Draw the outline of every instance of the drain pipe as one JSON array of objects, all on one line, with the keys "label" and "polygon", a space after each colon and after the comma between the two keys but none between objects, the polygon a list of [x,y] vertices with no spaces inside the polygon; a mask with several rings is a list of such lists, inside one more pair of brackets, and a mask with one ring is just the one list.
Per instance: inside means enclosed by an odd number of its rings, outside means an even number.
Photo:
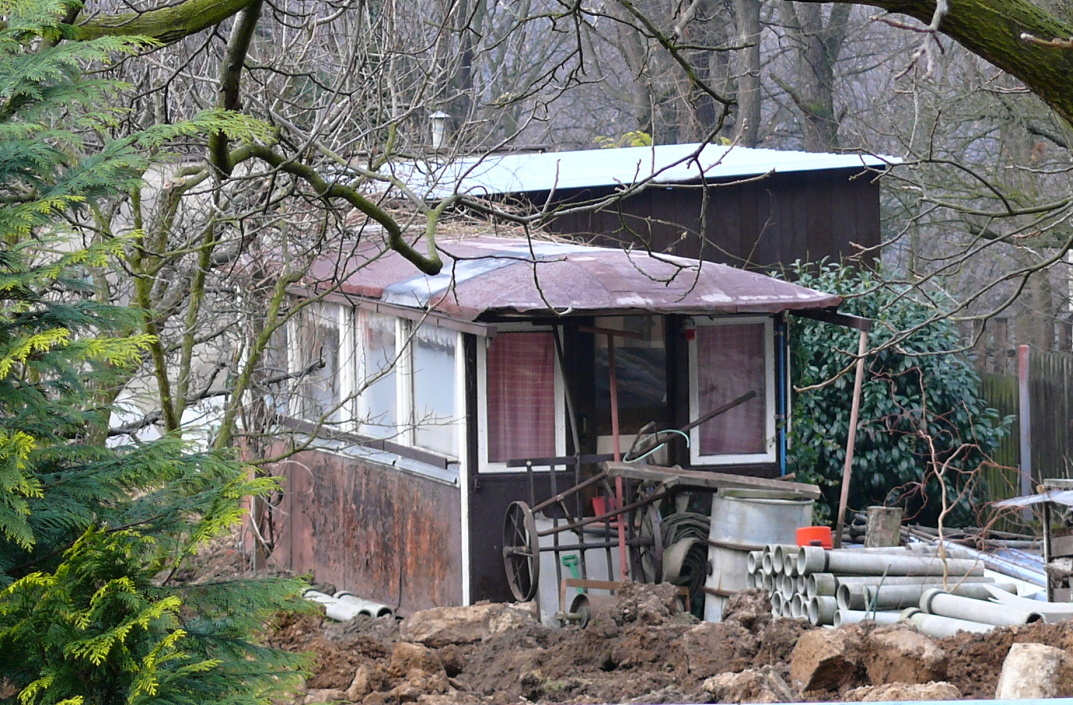
[{"label": "drain pipe", "polygon": [[[838,587],[842,585],[918,585],[922,584],[940,587],[945,583],[951,585],[976,584],[997,584],[993,578],[982,576],[861,576],[836,575],[829,573],[814,573],[805,577],[806,593],[810,596],[822,595],[835,596]],[[1006,583],[1000,589],[1006,589],[1013,584]]]},{"label": "drain pipe", "polygon": [[[836,593],[838,607],[845,609],[899,609],[918,606],[923,595],[926,591],[943,588],[934,584],[917,583],[894,585],[890,584],[876,585],[854,584],[840,584]],[[947,593],[976,600],[988,601],[992,595],[988,587],[1000,586],[1007,592],[1015,592],[1016,588],[1012,583],[993,584],[983,583],[967,583],[953,585],[944,589]]]},{"label": "drain pipe", "polygon": [[836,602],[835,598],[827,596],[815,596],[808,599],[807,614],[809,622],[814,626],[818,626],[833,623],[838,608]]},{"label": "drain pipe", "polygon": [[827,550],[817,547],[803,547],[798,554],[798,569],[801,574],[818,573],[845,573],[853,575],[903,575],[944,576],[983,575],[983,564],[975,560],[954,559],[943,560],[935,556],[908,554],[887,554],[850,551]]},{"label": "drain pipe", "polygon": [[901,613],[908,622],[916,627],[923,633],[934,638],[940,638],[953,636],[960,632],[986,633],[995,629],[994,625],[931,614],[927,614],[915,608],[909,608]]},{"label": "drain pipe", "polygon": [[924,592],[919,603],[920,609],[926,613],[998,626],[1009,626],[1026,624],[1043,620],[1042,615],[1038,612],[1016,609],[1004,605],[953,595],[942,590],[931,589]]},{"label": "drain pipe", "polygon": [[[392,608],[384,604],[371,601],[360,598],[349,592],[343,591],[335,592],[335,597],[340,603],[353,610],[357,610],[354,616],[364,615],[376,618],[384,616],[392,616],[393,612]],[[347,621],[344,619],[338,621]]]},{"label": "drain pipe", "polygon": [[879,625],[890,625],[895,624],[901,620],[901,613],[894,611],[876,611],[848,610],[838,609],[835,613],[832,624],[836,628],[843,625],[860,623],[866,621],[872,621]]}]

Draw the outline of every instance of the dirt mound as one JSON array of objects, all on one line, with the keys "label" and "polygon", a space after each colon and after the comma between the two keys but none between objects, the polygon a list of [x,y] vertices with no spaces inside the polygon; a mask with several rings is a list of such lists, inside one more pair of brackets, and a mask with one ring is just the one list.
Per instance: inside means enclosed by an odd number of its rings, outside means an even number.
[{"label": "dirt mound", "polygon": [[[847,627],[848,641],[859,646],[850,659],[854,665],[832,690],[801,692],[790,676],[790,661],[796,644],[814,629],[799,621],[772,618],[765,596],[750,590],[731,599],[724,623],[702,623],[675,608],[675,591],[662,586],[635,586],[594,611],[587,627],[550,628],[531,620],[500,632],[491,628],[480,640],[437,647],[403,642],[393,618],[359,618],[343,624],[308,615],[283,619],[271,636],[271,644],[294,651],[313,652],[316,657],[305,703],[329,701],[384,705],[418,702],[422,705],[513,703],[677,703],[722,701],[751,702],[786,701],[786,691],[803,700],[873,700],[890,692],[931,693],[936,699],[958,693],[965,699],[992,698],[1009,645],[1020,642],[1043,643],[1073,652],[1073,624],[1036,624],[938,640],[899,638],[897,630],[910,627],[876,627],[870,624]],[[931,663],[935,672],[923,673],[917,663]],[[451,608],[477,612],[487,607]],[[902,652],[907,663],[894,663]],[[873,682],[897,678],[899,683]]]}]

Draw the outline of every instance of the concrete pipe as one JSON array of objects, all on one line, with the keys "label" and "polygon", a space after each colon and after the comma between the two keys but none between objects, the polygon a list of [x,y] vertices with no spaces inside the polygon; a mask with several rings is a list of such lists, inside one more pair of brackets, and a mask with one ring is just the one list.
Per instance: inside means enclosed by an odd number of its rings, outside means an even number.
[{"label": "concrete pipe", "polygon": [[778,617],[782,617],[785,600],[780,593],[776,591],[771,595],[770,600],[772,608],[772,615]]},{"label": "concrete pipe", "polygon": [[781,572],[792,576],[797,574],[796,566],[798,547],[789,545],[780,544],[776,546],[773,556],[773,562],[776,572]]},{"label": "concrete pipe", "polygon": [[763,551],[749,551],[747,558],[747,569],[750,574],[754,574],[758,572],[762,569]]},{"label": "concrete pipe", "polygon": [[866,602],[865,589],[866,586],[854,584],[839,584],[835,592],[836,603],[839,609],[846,610],[864,610],[868,606]]},{"label": "concrete pipe", "polygon": [[967,632],[984,633],[996,629],[994,625],[925,613],[911,608],[905,611],[910,613],[906,620],[926,635],[935,638],[941,638],[955,635],[960,632]]},{"label": "concrete pipe", "polygon": [[834,597],[839,583],[835,576],[829,573],[813,573],[805,576],[806,593],[809,597],[822,596],[827,596]]},{"label": "concrete pipe", "polygon": [[793,578],[795,586],[795,591],[807,597],[807,586],[806,577],[802,575],[798,575]]},{"label": "concrete pipe", "polygon": [[[955,585],[971,583],[987,583],[994,584],[995,580],[989,577],[973,575],[963,576],[958,575],[942,576],[891,576],[871,575],[865,576],[835,575],[834,577],[838,584],[887,585],[928,584],[937,587],[945,585]],[[1004,585],[1010,586],[1012,583],[1005,582]]]},{"label": "concrete pipe", "polygon": [[899,612],[887,611],[878,611],[874,612],[870,611],[847,610],[837,609],[832,624],[836,627],[848,624],[860,623],[866,621],[872,621],[877,624],[884,625],[894,624],[901,620],[901,615]]},{"label": "concrete pipe", "polygon": [[767,574],[773,574],[775,570],[773,558],[777,544],[766,544],[762,551],[761,569]]},{"label": "concrete pipe", "polygon": [[924,575],[940,576],[959,575],[983,575],[983,564],[973,560],[955,559],[942,560],[937,556],[920,555],[904,552],[896,554],[849,550],[838,551],[812,547],[803,547],[798,555],[798,570],[804,574],[824,572],[854,575],[903,575],[907,576]]},{"label": "concrete pipe", "polygon": [[809,621],[813,626],[829,625],[833,624],[837,606],[835,598],[828,596],[815,596],[808,598],[807,612]]},{"label": "concrete pipe", "polygon": [[759,577],[762,579],[762,587],[769,595],[776,592],[775,576],[770,573],[762,572]]},{"label": "concrete pipe", "polygon": [[787,601],[792,598],[796,591],[796,582],[793,578],[785,574],[778,574],[776,577],[776,584],[780,593]]},{"label": "concrete pipe", "polygon": [[919,604],[922,611],[929,614],[999,626],[1010,626],[1030,623],[1042,620],[1042,615],[1037,612],[1012,608],[1008,606],[976,599],[954,595],[940,589],[929,589],[922,594]]},{"label": "concrete pipe", "polygon": [[785,547],[780,543],[771,550],[771,568],[775,573],[777,575],[785,572],[785,564],[787,564],[787,558],[785,558]]},{"label": "concrete pipe", "polygon": [[[941,589],[932,584],[919,584],[879,585],[861,585],[864,591],[864,606],[879,609],[899,609],[919,605],[923,593],[931,589]],[[990,589],[996,584],[980,583],[963,583],[950,586],[944,590],[951,594],[976,600],[988,601],[991,596]],[[1016,587],[1011,583],[1001,583],[1006,588],[1015,591]]]},{"label": "concrete pipe", "polygon": [[1073,619],[1073,604],[1067,603],[1055,603],[1020,597],[998,589],[996,585],[988,585],[987,589],[991,592],[991,599],[1000,604],[1006,605],[1012,608],[1039,612],[1043,617],[1044,622],[1051,623]]},{"label": "concrete pipe", "polygon": [[757,587],[756,581],[758,577],[754,572],[748,572],[746,575],[746,587],[751,589]]},{"label": "concrete pipe", "polygon": [[339,604],[327,616],[338,621],[347,621],[361,615],[368,616],[374,618],[393,615],[393,610],[389,606],[360,598],[346,591],[339,591],[334,595]]},{"label": "concrete pipe", "polygon": [[807,619],[807,607],[804,596],[799,593],[795,593],[790,601],[790,617],[796,619]]}]

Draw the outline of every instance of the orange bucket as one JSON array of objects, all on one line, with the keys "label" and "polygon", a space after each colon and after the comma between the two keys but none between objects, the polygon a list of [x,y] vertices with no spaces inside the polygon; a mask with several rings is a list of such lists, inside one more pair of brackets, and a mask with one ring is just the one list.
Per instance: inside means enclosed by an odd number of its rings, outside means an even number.
[{"label": "orange bucket", "polygon": [[798,546],[819,546],[826,549],[830,549],[833,547],[832,532],[831,528],[826,526],[811,526],[807,527],[801,527],[796,530],[796,541]]}]

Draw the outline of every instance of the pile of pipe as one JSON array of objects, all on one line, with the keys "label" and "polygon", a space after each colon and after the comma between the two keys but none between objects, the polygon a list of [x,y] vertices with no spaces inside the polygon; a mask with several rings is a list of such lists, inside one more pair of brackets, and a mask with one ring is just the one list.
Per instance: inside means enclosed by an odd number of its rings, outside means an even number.
[{"label": "pile of pipe", "polygon": [[[1015,596],[1016,584],[985,577],[983,564],[976,560],[944,558],[934,550],[910,550],[903,548],[859,549],[826,549],[812,546],[768,545],[762,550],[749,552],[747,585],[767,591],[775,616],[809,620],[810,624],[836,626],[870,620],[884,625],[906,620],[931,637],[949,636],[960,631],[983,632],[1001,626],[1035,622],[1047,616],[1047,604]],[[1057,611],[1066,618],[1073,617],[1073,606],[1069,612]]]},{"label": "pile of pipe", "polygon": [[364,616],[375,618],[386,616],[392,616],[394,612],[391,607],[383,604],[365,600],[345,591],[339,591],[331,595],[312,589],[308,589],[303,594],[304,599],[323,605],[327,617],[336,621],[349,621],[359,616]]}]

